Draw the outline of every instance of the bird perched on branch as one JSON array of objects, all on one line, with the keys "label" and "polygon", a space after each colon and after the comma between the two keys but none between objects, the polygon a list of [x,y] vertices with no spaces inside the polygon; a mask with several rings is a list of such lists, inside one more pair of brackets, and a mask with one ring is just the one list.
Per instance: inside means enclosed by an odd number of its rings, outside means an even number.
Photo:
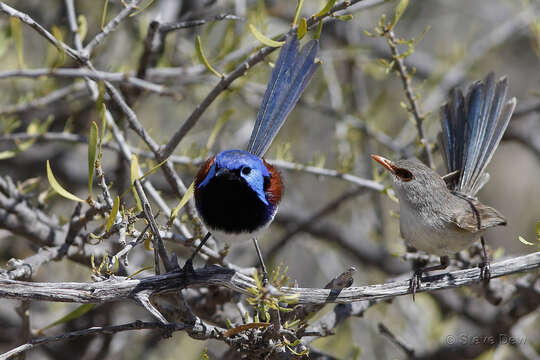
[{"label": "bird perched on branch", "polygon": [[277,211],[282,195],[283,187],[279,172],[262,158],[311,79],[318,66],[316,58],[318,51],[318,40],[311,40],[298,51],[299,42],[296,33],[287,37],[276,62],[266,89],[246,151],[242,150],[225,150],[210,158],[201,166],[194,183],[194,195],[197,212],[204,224],[210,231],[203,239],[187,263],[189,267],[194,256],[207,240],[211,233],[219,239],[230,242],[253,239],[264,273],[266,273],[256,238],[272,221]]},{"label": "bird perched on branch", "polygon": [[401,160],[394,162],[377,155],[371,156],[391,173],[394,187],[400,203],[400,231],[403,238],[416,249],[440,256],[441,264],[417,270],[411,281],[411,289],[413,293],[419,288],[422,273],[447,268],[449,261],[449,256],[470,246],[474,241],[481,239],[483,252],[482,278],[489,280],[489,262],[483,235],[487,228],[507,224],[501,212],[478,201],[476,195],[490,177],[485,171],[505,131],[516,105],[516,99],[505,100],[508,86],[506,76],[495,82],[494,74],[490,73],[484,80],[472,84],[465,97],[459,88],[453,91],[448,102],[441,107],[441,148],[449,175],[442,177],[433,170],[417,160]]}]

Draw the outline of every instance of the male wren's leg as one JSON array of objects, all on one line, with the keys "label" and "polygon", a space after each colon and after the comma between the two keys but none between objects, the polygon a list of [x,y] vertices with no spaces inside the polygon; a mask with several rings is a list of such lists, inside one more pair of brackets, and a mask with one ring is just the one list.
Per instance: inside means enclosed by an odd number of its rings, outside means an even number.
[{"label": "male wren's leg", "polygon": [[422,268],[415,271],[412,278],[410,280],[410,284],[409,288],[412,293],[413,301],[415,301],[415,295],[416,291],[420,288],[421,284],[421,278],[424,273],[431,271],[442,270],[448,267],[449,263],[449,256],[441,256],[440,259],[441,264]]},{"label": "male wren's leg", "polygon": [[187,272],[194,272],[193,264],[193,260],[196,255],[204,245],[207,241],[211,235],[211,234],[212,233],[208,232],[207,233],[200,242],[196,249],[185,263],[183,269],[182,267],[182,271]]},{"label": "male wren's leg", "polygon": [[482,257],[483,257],[482,261],[479,265],[481,271],[480,274],[480,278],[486,282],[486,283],[490,281],[491,276],[490,267],[490,263],[486,245],[484,237],[482,235],[481,239],[482,251]]},{"label": "male wren's leg", "polygon": [[263,279],[263,285],[266,286],[268,282],[268,276],[267,271],[258,242],[256,238],[253,238],[253,243],[255,247],[260,264],[262,269]]}]

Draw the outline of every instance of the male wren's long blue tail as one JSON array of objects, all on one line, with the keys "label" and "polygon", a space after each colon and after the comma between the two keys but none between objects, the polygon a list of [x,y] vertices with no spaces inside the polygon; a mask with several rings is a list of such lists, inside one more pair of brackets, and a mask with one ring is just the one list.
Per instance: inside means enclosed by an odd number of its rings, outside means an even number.
[{"label": "male wren's long blue tail", "polygon": [[318,52],[318,40],[311,40],[298,53],[298,39],[294,33],[283,45],[266,89],[247,148],[250,153],[259,156],[263,156],[299,99],[319,65],[314,59]]},{"label": "male wren's long blue tail", "polygon": [[472,84],[465,97],[460,89],[456,89],[452,92],[449,102],[441,107],[441,119],[443,155],[449,172],[459,171],[459,178],[451,185],[451,189],[459,193],[474,197],[490,177],[484,172],[504,133],[516,104],[516,99],[512,98],[505,103],[505,99],[508,85],[507,78],[503,77],[495,83],[494,73],[490,73],[484,80]]},{"label": "male wren's long blue tail", "polygon": [[208,159],[201,167],[196,177],[194,194],[197,211],[201,219],[210,232],[203,239],[186,264],[190,264],[194,256],[212,233],[216,237],[228,241],[235,241],[253,238],[262,264],[262,258],[256,242],[256,235],[270,224],[277,210],[282,195],[282,184],[279,172],[262,158],[306,87],[318,66],[315,58],[318,51],[318,40],[311,40],[298,52],[299,41],[296,34],[289,35],[280,52],[266,89],[246,151],[242,150],[225,150]]}]

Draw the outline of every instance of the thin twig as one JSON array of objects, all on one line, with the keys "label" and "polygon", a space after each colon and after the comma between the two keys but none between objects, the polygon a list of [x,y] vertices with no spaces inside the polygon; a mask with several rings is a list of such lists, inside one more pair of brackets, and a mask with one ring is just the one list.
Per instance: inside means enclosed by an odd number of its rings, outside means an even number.
[{"label": "thin twig", "polygon": [[115,31],[119,24],[132,13],[136,9],[138,5],[142,0],[132,0],[127,6],[110,21],[85,47],[83,53],[85,58],[89,58],[95,48],[103,41],[106,36]]},{"label": "thin twig", "polygon": [[420,143],[422,144],[422,151],[424,159],[431,168],[434,168],[434,164],[430,145],[426,138],[423,125],[425,115],[421,113],[420,108],[417,102],[417,96],[413,90],[410,77],[402,55],[397,47],[398,43],[392,28],[385,29],[384,35],[391,50],[393,60],[403,86],[409,106],[409,111],[414,117]]},{"label": "thin twig", "polygon": [[55,69],[35,69],[13,70],[0,72],[0,79],[6,79],[16,77],[20,77],[38,79],[43,76],[65,78],[87,78],[98,81],[107,81],[135,87],[162,95],[180,95],[169,90],[164,86],[123,73],[115,73],[93,70],[89,70],[81,68],[57,68]]}]

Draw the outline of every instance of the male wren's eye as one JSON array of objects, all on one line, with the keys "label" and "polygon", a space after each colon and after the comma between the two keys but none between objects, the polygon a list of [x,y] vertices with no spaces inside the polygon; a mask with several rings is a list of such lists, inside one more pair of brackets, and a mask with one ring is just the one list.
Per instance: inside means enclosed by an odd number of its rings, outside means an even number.
[{"label": "male wren's eye", "polygon": [[395,170],[395,175],[399,177],[401,180],[406,182],[410,181],[414,179],[414,177],[411,171],[408,170],[403,168],[399,168]]},{"label": "male wren's eye", "polygon": [[242,174],[245,175],[249,175],[251,171],[251,168],[247,167],[243,167],[241,170]]}]

